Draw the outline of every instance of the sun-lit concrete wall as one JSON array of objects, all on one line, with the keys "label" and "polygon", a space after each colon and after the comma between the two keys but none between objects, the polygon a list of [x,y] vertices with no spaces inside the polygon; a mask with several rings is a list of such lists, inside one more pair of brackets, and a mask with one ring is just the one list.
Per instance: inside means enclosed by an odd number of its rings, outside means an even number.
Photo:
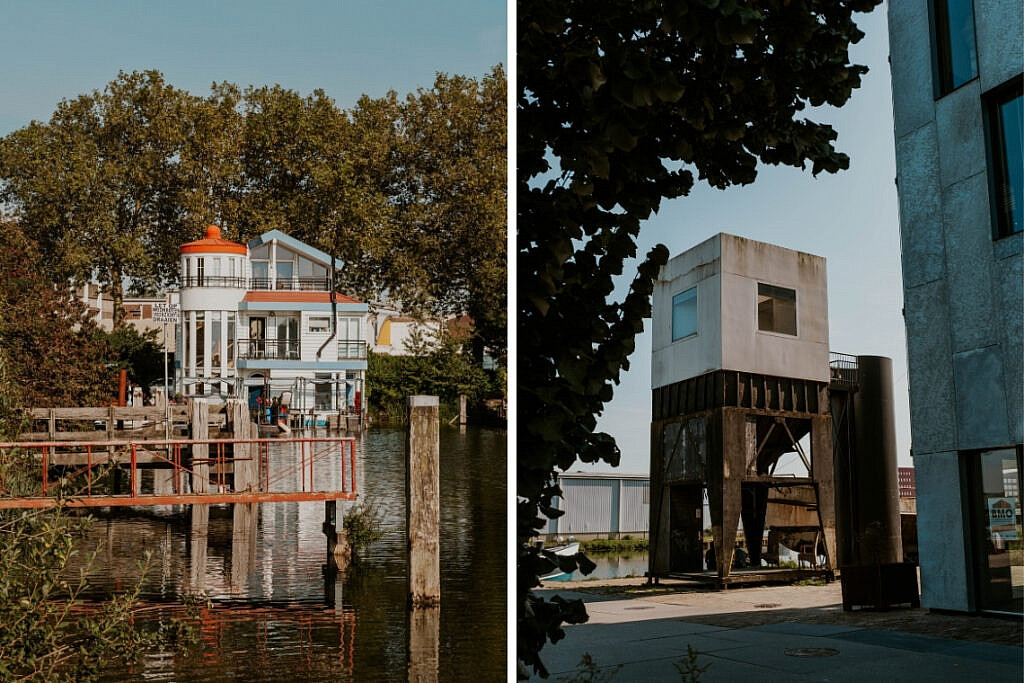
[{"label": "sun-lit concrete wall", "polygon": [[888,10],[906,326],[913,453],[916,480],[922,601],[924,607],[958,610],[974,609],[965,519],[966,493],[961,479],[964,451],[1018,444],[1024,441],[1022,394],[1022,300],[1021,233],[993,240],[983,102],[985,93],[1022,72],[1022,8],[1019,0],[973,0],[978,77],[937,99],[933,90],[932,34],[928,0],[890,2]]},{"label": "sun-lit concrete wall", "polygon": [[[659,387],[721,369],[821,381],[829,381],[828,351],[827,277],[824,258],[748,239],[721,233],[673,258],[663,269],[655,288],[653,306],[652,387]],[[757,299],[758,283],[796,290],[797,336],[758,330]],[[695,335],[672,342],[672,298],[697,285],[698,330]]]}]

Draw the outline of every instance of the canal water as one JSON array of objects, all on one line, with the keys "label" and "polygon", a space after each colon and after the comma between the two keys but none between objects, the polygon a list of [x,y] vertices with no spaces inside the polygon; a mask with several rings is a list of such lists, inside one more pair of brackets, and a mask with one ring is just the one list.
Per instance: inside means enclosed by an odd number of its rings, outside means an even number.
[{"label": "canal water", "polygon": [[545,580],[545,584],[555,581],[582,581],[600,579],[632,577],[642,577],[648,570],[648,554],[646,550],[626,553],[587,553],[587,557],[597,565],[594,571],[585,576],[578,571]]},{"label": "canal water", "polygon": [[[359,497],[382,507],[384,536],[339,573],[327,569],[323,502],[261,504],[250,532],[235,525],[231,506],[211,506],[207,537],[193,533],[187,508],[115,509],[100,515],[81,545],[82,554],[99,545],[91,581],[94,598],[142,583],[141,601],[154,620],[185,594],[203,592],[212,600],[212,607],[202,610],[200,645],[188,655],[168,651],[147,656],[134,669],[104,672],[103,680],[165,680],[172,681],[269,680],[403,681],[408,680],[410,626],[406,606],[406,572],[404,430],[375,427],[357,438]],[[440,447],[441,568],[442,596],[437,644],[438,681],[504,681],[506,676],[506,433],[472,428],[463,431],[442,427]],[[286,464],[299,458],[296,450],[271,452],[271,478],[283,472],[271,489],[292,488]],[[317,458],[315,474],[318,489],[339,481],[338,458]],[[147,570],[139,567],[146,551],[152,553]]]}]

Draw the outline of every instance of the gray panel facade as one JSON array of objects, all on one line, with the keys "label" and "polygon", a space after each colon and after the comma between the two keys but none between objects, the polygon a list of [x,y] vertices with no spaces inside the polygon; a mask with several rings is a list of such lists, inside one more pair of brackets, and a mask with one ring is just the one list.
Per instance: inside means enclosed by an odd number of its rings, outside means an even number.
[{"label": "gray panel facade", "polygon": [[1022,234],[995,239],[989,188],[992,177],[985,126],[987,92],[1024,71],[1022,24],[1023,5],[1017,0],[973,0],[978,77],[945,94],[936,93],[933,69],[934,27],[929,20],[929,0],[891,1],[888,10],[896,156],[911,410],[912,452],[916,472],[922,603],[925,607],[955,610],[977,609],[969,548],[985,539],[972,539],[967,520],[968,483],[962,475],[980,450],[1020,446],[1024,430],[1022,358]]}]

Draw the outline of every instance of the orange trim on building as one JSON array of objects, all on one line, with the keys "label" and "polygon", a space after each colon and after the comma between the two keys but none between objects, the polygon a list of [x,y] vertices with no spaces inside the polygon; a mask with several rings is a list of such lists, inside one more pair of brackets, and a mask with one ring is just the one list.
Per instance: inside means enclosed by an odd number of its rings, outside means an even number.
[{"label": "orange trim on building", "polygon": [[221,238],[221,231],[219,227],[215,225],[211,225],[206,228],[205,238],[201,240],[185,243],[179,249],[181,253],[235,253],[243,255],[247,254],[247,246],[228,240]]},{"label": "orange trim on building", "polygon": [[[271,291],[257,290],[247,292],[242,301],[252,303],[330,303],[330,292],[284,291]],[[339,293],[336,297],[337,303],[362,303],[358,300]]]}]

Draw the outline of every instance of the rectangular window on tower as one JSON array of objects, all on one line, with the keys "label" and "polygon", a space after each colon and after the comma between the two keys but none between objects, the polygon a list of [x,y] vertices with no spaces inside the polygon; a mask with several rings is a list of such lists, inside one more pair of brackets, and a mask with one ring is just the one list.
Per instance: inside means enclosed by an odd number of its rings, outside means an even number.
[{"label": "rectangular window on tower", "polygon": [[758,283],[757,302],[758,330],[772,332],[797,336],[796,290],[760,283]]},{"label": "rectangular window on tower", "polygon": [[696,334],[698,325],[697,304],[697,288],[693,287],[683,292],[675,295],[672,300],[672,342],[677,341]]}]

